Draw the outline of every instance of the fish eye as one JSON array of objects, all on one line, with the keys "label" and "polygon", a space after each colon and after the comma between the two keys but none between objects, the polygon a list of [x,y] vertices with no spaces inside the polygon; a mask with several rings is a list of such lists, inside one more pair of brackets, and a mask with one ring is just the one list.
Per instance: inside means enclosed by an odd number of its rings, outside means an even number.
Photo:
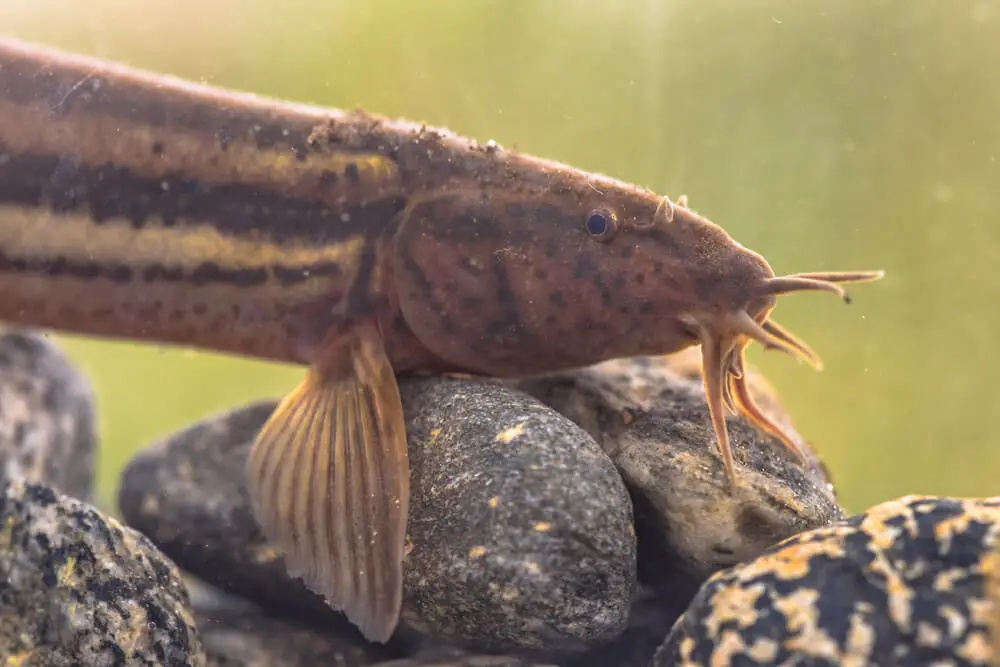
[{"label": "fish eye", "polygon": [[610,239],[617,230],[617,220],[615,214],[608,209],[600,208],[591,211],[586,218],[585,226],[588,233],[597,240],[605,241]]}]

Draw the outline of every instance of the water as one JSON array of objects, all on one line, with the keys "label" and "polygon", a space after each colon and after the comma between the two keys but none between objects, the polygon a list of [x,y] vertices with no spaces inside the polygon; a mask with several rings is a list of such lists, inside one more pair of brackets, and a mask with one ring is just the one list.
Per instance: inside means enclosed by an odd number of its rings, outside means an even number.
[{"label": "water", "polygon": [[[853,288],[855,303],[847,307],[828,294],[786,296],[775,313],[779,321],[811,343],[828,365],[823,373],[755,348],[751,356],[783,394],[799,428],[824,453],[850,511],[904,494],[993,495],[1000,462],[1000,437],[991,418],[1000,398],[995,338],[1000,280],[1000,67],[1000,7],[990,2],[792,2],[537,0],[506,4],[479,0],[320,2],[152,0],[140,4],[122,0],[6,0],[0,6],[0,32],[191,78],[306,102],[404,116],[637,182],[675,197],[686,192],[693,207],[728,229],[742,243],[764,254],[778,272],[881,268],[889,272],[885,281]],[[238,359],[72,338],[65,345],[93,377],[102,402],[102,492],[112,494],[117,471],[133,450],[208,413],[292,388],[302,371]]]}]

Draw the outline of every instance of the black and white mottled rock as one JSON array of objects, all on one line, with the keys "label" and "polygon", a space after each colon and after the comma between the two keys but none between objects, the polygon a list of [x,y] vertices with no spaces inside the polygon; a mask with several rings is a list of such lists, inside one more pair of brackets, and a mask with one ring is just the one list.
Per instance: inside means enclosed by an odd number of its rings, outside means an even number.
[{"label": "black and white mottled rock", "polygon": [[0,476],[45,484],[65,494],[87,501],[91,499],[95,474],[96,424],[93,393],[88,381],[58,348],[39,334],[14,330],[0,331]]},{"label": "black and white mottled rock", "polygon": [[0,664],[24,667],[112,667],[120,665],[158,667],[201,667],[206,664],[202,643],[189,603],[189,597],[177,567],[156,550],[146,537],[102,514],[89,505],[40,484],[0,478]]},{"label": "black and white mottled rock", "polygon": [[220,593],[201,585],[192,585],[192,603],[205,648],[208,667],[365,667],[396,657],[395,653],[385,647],[295,624],[269,615],[259,606],[244,600]]},{"label": "black and white mottled rock", "polygon": [[[741,484],[735,494],[730,492],[712,427],[696,358],[683,354],[612,361],[581,370],[512,382],[584,427],[611,457],[627,485],[634,504],[640,579],[652,586],[680,612],[706,578],[720,569],[754,558],[774,543],[801,531],[825,525],[845,516],[831,485],[805,441],[800,446],[813,457],[810,465],[804,465],[788,453],[781,443],[730,414],[727,421]],[[750,377],[753,396],[769,416],[794,432],[773,391],[752,371]]]},{"label": "black and white mottled rock", "polygon": [[908,496],[872,507],[864,513],[825,527],[802,533],[768,549],[759,558],[716,574],[704,585],[655,656],[653,667],[801,664],[820,665],[939,665],[987,667],[994,659],[995,644],[989,630],[1000,620],[997,593],[1000,573],[1000,498],[960,498]]},{"label": "black and white mottled rock", "polygon": [[[538,650],[577,650],[612,639],[624,630],[636,583],[636,549],[629,496],[612,463],[588,434],[564,417],[527,396],[493,381],[444,378],[408,378],[400,381],[410,441],[411,493],[403,618],[408,626],[473,650],[493,653]],[[269,400],[199,423],[141,452],[128,466],[121,479],[119,506],[129,523],[149,535],[180,566],[208,582],[283,613],[324,614],[324,622],[344,632],[342,616],[316,610],[320,600],[286,575],[282,559],[263,539],[250,511],[243,480],[244,466],[253,438],[276,404]]]}]

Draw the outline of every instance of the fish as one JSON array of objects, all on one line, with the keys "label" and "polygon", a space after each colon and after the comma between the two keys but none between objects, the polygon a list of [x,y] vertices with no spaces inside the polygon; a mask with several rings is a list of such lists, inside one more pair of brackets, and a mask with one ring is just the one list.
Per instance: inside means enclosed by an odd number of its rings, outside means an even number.
[{"label": "fish", "polygon": [[298,103],[208,85],[8,37],[0,40],[0,321],[19,326],[206,350],[306,367],[302,382],[282,399],[256,437],[245,468],[246,488],[263,535],[280,551],[288,569],[375,642],[387,642],[400,622],[410,482],[406,429],[397,378],[407,373],[521,377],[587,366],[615,358],[667,354],[700,345],[706,398],[724,473],[734,489],[739,482],[725,421],[726,410],[742,415],[801,457],[799,445],[755,405],[746,386],[745,348],[754,341],[821,366],[818,355],[770,316],[781,294],[822,290],[848,299],[843,283],[877,280],[881,270],[776,275],[766,260],[694,210],[650,189],[404,119]]}]

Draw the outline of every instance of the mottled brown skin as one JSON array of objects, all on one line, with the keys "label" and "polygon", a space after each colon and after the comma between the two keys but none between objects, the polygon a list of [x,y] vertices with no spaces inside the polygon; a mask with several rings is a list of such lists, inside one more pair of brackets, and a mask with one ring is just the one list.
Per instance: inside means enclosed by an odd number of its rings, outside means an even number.
[{"label": "mottled brown skin", "polygon": [[[417,204],[402,226],[397,239],[396,271],[401,311],[410,329],[436,356],[467,370],[492,375],[523,375],[591,364],[600,359],[676,350],[698,342],[697,337],[675,315],[696,312],[716,299],[739,304],[738,288],[773,275],[760,257],[735,245],[723,230],[685,209],[676,208],[670,225],[655,223],[658,200],[633,189],[605,194],[572,190],[567,181],[566,190],[538,190],[531,195],[457,194]],[[606,242],[596,241],[583,226],[590,211],[604,207],[620,215],[618,232]],[[441,253],[442,247],[454,247],[457,251]]]}]

